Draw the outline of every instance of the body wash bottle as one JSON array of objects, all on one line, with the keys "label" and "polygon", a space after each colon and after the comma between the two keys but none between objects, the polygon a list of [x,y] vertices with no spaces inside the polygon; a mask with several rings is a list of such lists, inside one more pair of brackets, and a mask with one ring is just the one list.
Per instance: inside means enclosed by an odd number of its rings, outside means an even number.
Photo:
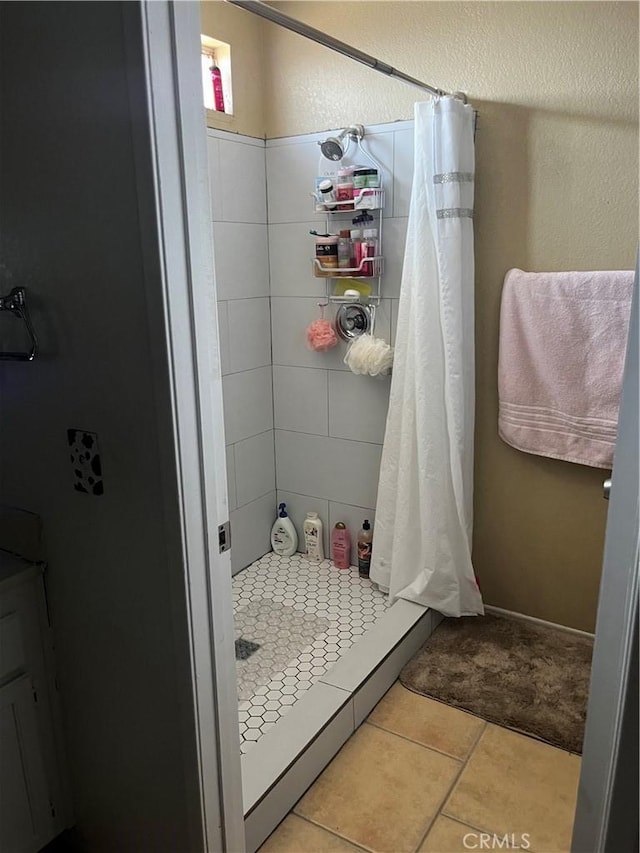
[{"label": "body wash bottle", "polygon": [[349,531],[343,522],[337,522],[332,532],[331,541],[331,553],[334,565],[340,569],[347,569],[350,567],[351,545],[351,540]]},{"label": "body wash bottle", "polygon": [[309,512],[306,516],[303,526],[306,556],[310,561],[319,562],[324,559],[323,544],[323,527],[322,522],[316,512]]},{"label": "body wash bottle", "polygon": [[294,526],[286,511],[286,503],[279,503],[279,515],[272,528],[271,535],[271,542],[274,553],[284,556],[291,556],[296,552],[298,544],[298,537]]},{"label": "body wash bottle", "polygon": [[373,533],[369,521],[365,520],[362,528],[358,535],[357,547],[359,576],[363,577],[369,577],[372,550],[372,543]]}]

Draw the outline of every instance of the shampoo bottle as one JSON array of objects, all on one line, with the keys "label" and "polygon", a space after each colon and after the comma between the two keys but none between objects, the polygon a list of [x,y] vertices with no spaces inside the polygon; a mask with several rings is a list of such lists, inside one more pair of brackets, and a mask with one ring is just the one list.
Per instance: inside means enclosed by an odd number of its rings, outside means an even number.
[{"label": "shampoo bottle", "polygon": [[225,113],[224,97],[222,83],[222,77],[220,69],[217,65],[215,55],[212,56],[212,64],[210,68],[214,98],[214,106],[216,111]]},{"label": "shampoo bottle", "polygon": [[318,563],[324,559],[323,546],[323,529],[322,522],[316,512],[309,512],[306,516],[303,527],[306,555],[308,559]]},{"label": "shampoo bottle", "polygon": [[271,535],[271,542],[273,550],[276,554],[284,556],[291,556],[296,552],[298,544],[298,537],[294,526],[286,511],[286,503],[279,503],[279,515],[272,528]]},{"label": "shampoo bottle", "polygon": [[331,541],[331,549],[333,562],[336,567],[340,569],[348,569],[350,566],[351,540],[350,533],[343,522],[337,522],[332,532]]},{"label": "shampoo bottle", "polygon": [[372,549],[372,539],[373,535],[369,521],[365,519],[362,529],[358,535],[358,542],[357,546],[358,558],[358,566],[360,577],[369,577]]}]

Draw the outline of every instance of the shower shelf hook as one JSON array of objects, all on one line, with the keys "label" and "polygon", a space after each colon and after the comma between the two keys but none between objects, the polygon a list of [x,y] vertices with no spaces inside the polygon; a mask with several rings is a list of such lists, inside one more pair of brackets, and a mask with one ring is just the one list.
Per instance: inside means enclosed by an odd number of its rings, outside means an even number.
[{"label": "shower shelf hook", "polygon": [[8,311],[24,322],[30,339],[31,347],[29,352],[0,352],[0,360],[9,361],[33,361],[37,355],[38,349],[38,340],[28,312],[26,301],[26,291],[24,287],[15,287],[10,291],[8,295],[0,298],[0,312],[4,311]]}]

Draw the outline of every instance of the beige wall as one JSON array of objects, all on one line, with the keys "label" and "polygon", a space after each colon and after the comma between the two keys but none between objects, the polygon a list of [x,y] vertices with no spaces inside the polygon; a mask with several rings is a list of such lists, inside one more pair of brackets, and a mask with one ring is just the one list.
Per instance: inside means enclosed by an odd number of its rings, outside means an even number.
[{"label": "beige wall", "polygon": [[201,4],[201,33],[230,44],[231,50],[233,100],[234,115],[228,115],[207,111],[207,126],[262,138],[265,134],[265,121],[263,29],[260,19],[249,13],[229,5],[222,0],[204,0]]},{"label": "beige wall", "polygon": [[[451,90],[464,90],[479,110],[476,188],[477,352],[476,508],[474,560],[487,603],[590,631],[594,626],[606,514],[601,487],[605,472],[520,453],[499,441],[496,430],[499,299],[504,272],[513,266],[534,270],[632,268],[638,236],[637,205],[638,10],[635,3],[512,2],[309,2],[281,3],[284,11],[358,47],[427,82]],[[300,37],[265,24],[266,130],[268,137],[307,132],[358,122],[367,124],[411,117],[418,90],[385,78]]]}]

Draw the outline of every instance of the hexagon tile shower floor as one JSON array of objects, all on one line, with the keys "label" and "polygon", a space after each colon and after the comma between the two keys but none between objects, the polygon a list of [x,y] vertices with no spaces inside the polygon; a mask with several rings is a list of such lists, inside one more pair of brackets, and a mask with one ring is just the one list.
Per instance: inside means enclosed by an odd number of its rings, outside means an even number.
[{"label": "hexagon tile shower floor", "polygon": [[269,553],[233,577],[233,587],[241,748],[246,753],[295,703],[387,609],[387,598],[367,579],[360,577],[355,566],[346,571],[335,568],[329,559],[317,564],[309,561],[302,555],[284,557]]}]

